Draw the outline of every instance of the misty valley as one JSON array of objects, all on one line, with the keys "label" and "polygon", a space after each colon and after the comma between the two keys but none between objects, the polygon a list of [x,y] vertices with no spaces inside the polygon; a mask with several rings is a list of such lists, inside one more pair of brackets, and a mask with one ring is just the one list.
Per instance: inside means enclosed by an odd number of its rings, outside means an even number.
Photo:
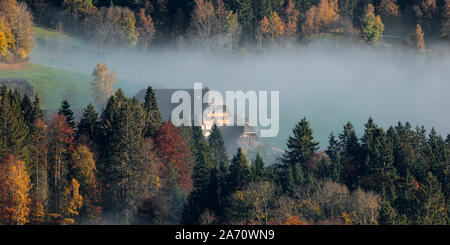
[{"label": "misty valley", "polygon": [[[1,0],[0,5],[0,224],[11,225],[104,225],[379,225],[447,225],[450,221],[450,114],[450,0],[190,0],[186,1],[164,0]],[[206,241],[213,233],[188,231],[183,229],[176,239]],[[214,105],[221,110],[207,110]]]}]

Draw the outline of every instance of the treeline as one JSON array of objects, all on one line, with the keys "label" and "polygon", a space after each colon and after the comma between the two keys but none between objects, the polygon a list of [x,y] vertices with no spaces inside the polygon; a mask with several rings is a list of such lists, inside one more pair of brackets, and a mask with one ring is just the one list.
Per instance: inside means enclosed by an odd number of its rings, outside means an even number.
[{"label": "treeline", "polygon": [[362,40],[375,46],[385,30],[392,34],[407,37],[413,36],[409,46],[417,46],[417,36],[425,36],[430,39],[448,39],[450,24],[450,2],[446,0],[273,0],[192,0],[185,1],[169,0],[137,0],[133,1],[113,0],[24,0],[32,9],[37,23],[59,30],[63,29],[97,40],[101,53],[104,46],[138,46],[145,53],[151,43],[162,44],[175,44],[181,48],[186,44],[197,44],[206,51],[228,51],[255,47],[288,46],[307,41],[318,36],[330,37],[334,39],[350,38]]},{"label": "treeline", "polygon": [[33,47],[33,21],[32,14],[25,3],[19,3],[17,4],[15,0],[2,0],[0,3],[0,63],[6,62],[7,63],[14,63],[26,61]]},{"label": "treeline", "polygon": [[65,101],[49,122],[45,124],[37,95],[33,100],[3,86],[0,91],[0,223],[5,224],[263,224],[449,224],[450,156],[450,134],[445,140],[432,129],[428,135],[423,127],[412,128],[409,123],[396,125],[386,131],[369,118],[362,138],[358,137],[351,123],[347,123],[337,137],[331,134],[326,151],[319,150],[308,121],[304,118],[297,124],[288,140],[285,153],[276,164],[266,165],[259,154],[249,162],[244,150],[239,148],[234,156],[228,156],[219,128],[214,126],[210,136],[206,139],[200,127],[175,127],[171,122],[162,122],[155,95],[150,86],[147,91],[144,102],[140,103],[134,98],[127,98],[121,89],[109,97],[100,116],[92,104],[88,105],[79,123],[75,122],[69,103]]}]

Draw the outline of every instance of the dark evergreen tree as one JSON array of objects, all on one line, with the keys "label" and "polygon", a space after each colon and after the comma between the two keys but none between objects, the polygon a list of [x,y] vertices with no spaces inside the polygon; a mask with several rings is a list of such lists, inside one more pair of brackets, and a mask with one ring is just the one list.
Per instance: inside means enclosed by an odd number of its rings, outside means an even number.
[{"label": "dark evergreen tree", "polygon": [[329,137],[329,144],[327,149],[325,152],[328,156],[330,159],[330,163],[327,167],[328,171],[327,172],[327,177],[331,180],[335,182],[341,183],[342,181],[341,176],[342,168],[341,159],[338,141],[336,139],[333,133],[331,133]]},{"label": "dark evergreen tree", "polygon": [[131,223],[139,205],[147,196],[148,189],[146,189],[147,184],[145,180],[146,168],[143,163],[142,148],[144,142],[145,114],[142,108],[139,104],[136,99],[127,99],[120,88],[114,95],[109,98],[105,109],[102,114],[101,121],[102,135],[98,136],[100,147],[100,163],[101,180],[103,184],[103,206],[106,213],[110,213],[110,220],[123,224],[127,224]]},{"label": "dark evergreen tree", "polygon": [[214,165],[216,168],[221,169],[227,166],[228,162],[228,153],[226,152],[225,145],[219,128],[215,123],[208,138],[208,140],[209,146],[213,155]]},{"label": "dark evergreen tree", "polygon": [[359,165],[361,161],[360,152],[361,147],[357,136],[352,124],[349,121],[344,127],[343,132],[339,136],[339,145],[341,153],[341,158],[343,169],[343,173],[342,177],[343,179],[343,183],[347,185],[350,190],[355,190],[358,186],[359,180],[361,176],[358,170],[360,169]]},{"label": "dark evergreen tree", "polygon": [[386,201],[382,201],[380,205],[380,208],[378,220],[379,224],[384,225],[392,225],[396,224],[397,214],[395,209],[391,206],[390,202]]},{"label": "dark evergreen tree", "polygon": [[228,178],[228,193],[232,193],[238,190],[242,190],[251,180],[251,173],[249,167],[248,161],[245,154],[242,149],[243,148],[238,148],[237,152],[234,156],[231,162],[229,175]]},{"label": "dark evergreen tree", "polygon": [[99,122],[98,113],[95,112],[95,109],[92,103],[89,103],[87,107],[84,111],[82,118],[81,118],[77,128],[76,137],[78,139],[83,136],[87,137],[90,141],[95,142],[97,137],[97,132],[99,128]]},{"label": "dark evergreen tree", "polygon": [[288,165],[292,165],[296,163],[300,163],[303,169],[303,170],[307,170],[306,166],[309,162],[318,148],[319,143],[314,140],[313,133],[307,120],[304,118],[293,128],[293,135],[288,138],[287,144],[287,148],[286,152],[283,157],[283,162]]},{"label": "dark evergreen tree", "polygon": [[27,162],[28,158],[27,146],[29,142],[29,129],[25,121],[21,108],[21,100],[20,95],[17,90],[13,92],[7,90],[6,86],[2,86],[0,90],[0,158],[2,158],[9,154],[14,154],[17,158]]},{"label": "dark evergreen tree", "polygon": [[157,99],[153,90],[151,86],[150,85],[147,89],[144,102],[144,108],[146,115],[145,133],[144,134],[145,137],[155,137],[160,126],[161,126],[162,120],[160,112],[158,106]]},{"label": "dark evergreen tree", "polygon": [[64,100],[62,103],[58,113],[65,116],[70,127],[72,127],[74,130],[75,128],[75,121],[73,112],[71,109],[71,107],[67,100]]},{"label": "dark evergreen tree", "polygon": [[194,189],[189,196],[187,205],[183,213],[183,223],[188,224],[198,224],[200,215],[207,210],[213,211],[217,211],[218,205],[218,191],[217,172],[211,170],[214,169],[213,160],[213,156],[207,142],[204,137],[202,129],[197,126],[192,127],[194,146],[193,152],[195,157],[195,163],[192,177],[194,185]]},{"label": "dark evergreen tree", "polygon": [[252,181],[258,182],[263,181],[267,179],[267,175],[265,167],[265,164],[262,157],[261,156],[258,151],[255,159],[252,163],[251,169],[252,177]]},{"label": "dark evergreen tree", "polygon": [[445,200],[441,190],[441,185],[438,181],[436,177],[429,171],[424,183],[420,187],[419,195],[420,203],[419,215],[418,224],[431,225],[442,224],[440,225],[446,224],[447,220],[447,214],[445,208]]}]

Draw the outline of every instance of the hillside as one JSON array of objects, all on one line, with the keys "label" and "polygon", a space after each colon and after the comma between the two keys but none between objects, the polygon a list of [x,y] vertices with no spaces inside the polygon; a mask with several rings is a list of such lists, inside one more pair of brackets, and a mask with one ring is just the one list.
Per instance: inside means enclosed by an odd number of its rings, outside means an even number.
[{"label": "hillside", "polygon": [[13,78],[20,78],[25,79],[33,86],[35,90],[40,96],[43,109],[53,109],[58,108],[62,100],[66,99],[76,108],[84,107],[90,100],[88,95],[90,95],[90,83],[92,79],[89,75],[81,73],[73,72],[68,71],[35,64],[27,64],[20,67],[0,67],[0,78],[6,79]]}]

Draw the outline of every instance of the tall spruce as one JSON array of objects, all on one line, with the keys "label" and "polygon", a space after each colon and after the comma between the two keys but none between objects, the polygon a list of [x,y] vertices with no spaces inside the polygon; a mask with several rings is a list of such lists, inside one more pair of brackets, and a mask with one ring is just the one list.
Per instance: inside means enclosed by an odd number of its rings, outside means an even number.
[{"label": "tall spruce", "polygon": [[74,114],[72,110],[70,105],[67,100],[64,100],[62,103],[58,113],[65,116],[69,126],[73,129],[75,129],[75,121]]},{"label": "tall spruce", "polygon": [[145,137],[155,137],[159,128],[160,127],[162,122],[162,118],[158,107],[157,99],[155,95],[155,93],[151,86],[150,85],[147,89],[144,102],[144,108],[146,115],[145,133],[144,134]]},{"label": "tall spruce", "polygon": [[14,154],[17,158],[25,161],[29,160],[27,152],[27,146],[29,138],[29,129],[24,118],[21,107],[21,98],[17,90],[9,92],[5,85],[0,90],[0,159],[10,154]]},{"label": "tall spruce", "polygon": [[[193,134],[194,146],[193,152],[195,157],[195,163],[192,175],[194,189],[189,196],[187,205],[183,213],[183,223],[188,224],[198,224],[200,215],[207,210],[214,211],[218,204],[218,189],[216,171],[212,172],[214,167],[213,156],[207,142],[204,137],[202,129],[195,125],[192,130]],[[211,182],[213,179],[215,183]]]},{"label": "tall spruce", "polygon": [[228,193],[232,193],[238,190],[242,190],[251,180],[251,173],[249,168],[249,164],[246,156],[242,148],[238,148],[237,152],[234,156],[231,162],[228,178]]},{"label": "tall spruce", "polygon": [[90,141],[95,142],[97,136],[97,132],[99,128],[99,122],[98,113],[95,112],[95,109],[92,103],[89,103],[87,107],[84,111],[83,115],[77,127],[76,137],[78,139],[83,136],[87,137]]},{"label": "tall spruce", "polygon": [[263,181],[267,179],[267,175],[265,167],[265,164],[262,157],[261,156],[258,152],[253,162],[252,163],[251,169],[252,177],[252,181],[259,182]]},{"label": "tall spruce", "polygon": [[144,141],[145,115],[143,110],[136,99],[128,99],[120,88],[116,93],[109,98],[101,119],[102,134],[99,142],[101,146],[100,159],[101,159],[100,170],[102,174],[102,180],[104,188],[103,197],[103,205],[106,212],[110,213],[112,221],[123,224],[130,224],[133,220],[136,211],[138,206],[146,197],[147,188],[143,188],[146,184],[141,175],[145,174],[145,166],[143,166],[143,157],[140,153]]}]

